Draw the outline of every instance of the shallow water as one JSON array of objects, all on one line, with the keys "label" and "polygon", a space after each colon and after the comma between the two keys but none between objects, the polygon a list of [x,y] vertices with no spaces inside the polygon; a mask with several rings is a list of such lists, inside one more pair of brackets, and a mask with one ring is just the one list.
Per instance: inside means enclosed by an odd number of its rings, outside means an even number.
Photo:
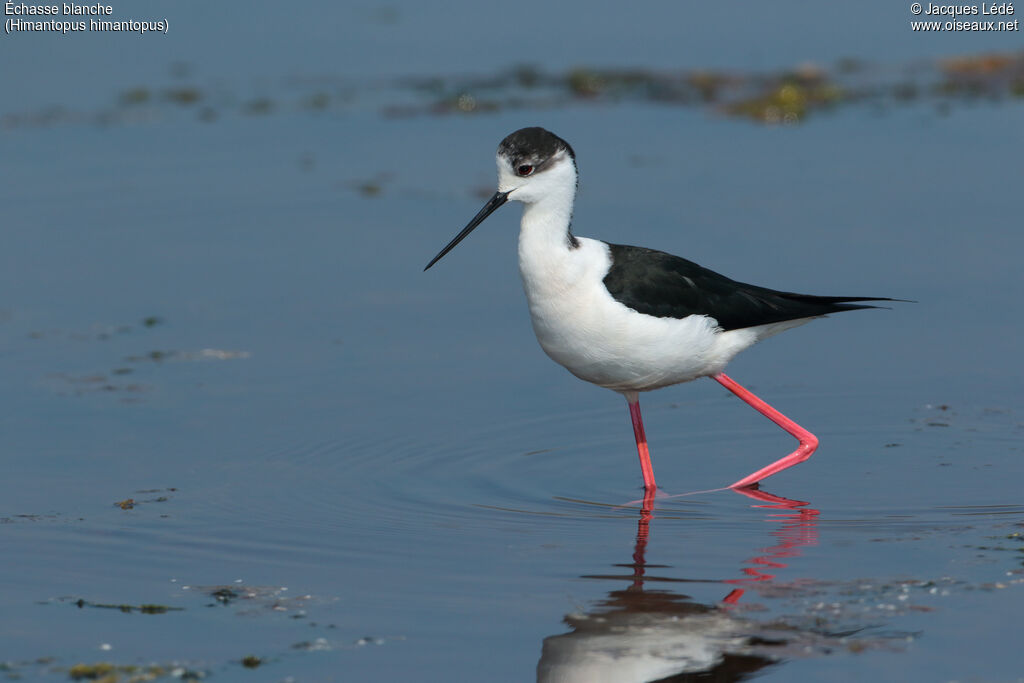
[{"label": "shallow water", "polygon": [[[246,67],[231,59],[187,77],[170,67],[191,20],[181,16],[182,31],[134,63],[109,68],[83,93],[73,63],[49,90],[40,86],[56,57],[18,35],[5,46],[37,61],[33,78],[18,71],[0,139],[4,245],[0,253],[0,417],[4,475],[0,480],[0,671],[26,678],[67,679],[77,663],[160,668],[151,674],[268,680],[654,680],[712,670],[721,680],[1018,680],[1016,623],[1024,587],[1019,363],[1019,223],[1020,98],[870,100],[815,113],[793,126],[764,126],[701,104],[672,105],[636,98],[510,103],[476,115],[432,116],[434,101],[390,77],[423,72],[456,82],[467,71],[447,49],[409,69],[413,54],[375,64],[366,83],[313,63],[326,41],[274,69],[275,47]],[[576,233],[676,252],[734,277],[788,290],[903,297],[919,302],[820,320],[747,351],[729,373],[817,434],[823,445],[811,461],[766,482],[760,498],[713,490],[788,452],[790,438],[712,382],[700,381],[642,397],[661,498],[642,502],[628,413],[620,397],[583,384],[544,357],[532,335],[515,264],[516,207],[505,208],[428,274],[422,268],[493,190],[493,146],[512,129],[536,123],[571,140],[582,168]],[[352,16],[364,46],[401,45],[416,23],[413,9],[394,4]],[[779,53],[780,65],[855,53],[855,25],[826,49],[815,39]],[[730,51],[693,67],[751,69],[770,47],[737,39]],[[914,74],[915,60],[956,50],[890,41],[888,57]],[[668,43],[653,39],[622,64],[672,68]],[[477,70],[484,75],[520,63],[504,34]],[[161,88],[178,80],[205,93],[197,108],[159,98]],[[118,99],[141,85],[155,95],[137,108]],[[328,106],[304,106],[324,85],[331,82]],[[963,49],[1002,44],[964,35]],[[579,62],[596,56],[581,37]],[[562,54],[550,69],[579,63]],[[56,101],[62,113],[39,116]]]}]

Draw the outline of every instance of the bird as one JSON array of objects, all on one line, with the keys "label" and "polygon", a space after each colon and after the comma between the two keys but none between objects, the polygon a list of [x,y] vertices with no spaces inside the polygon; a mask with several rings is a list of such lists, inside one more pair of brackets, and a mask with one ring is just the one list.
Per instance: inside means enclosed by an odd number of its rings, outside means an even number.
[{"label": "bird", "polygon": [[423,269],[428,271],[501,206],[512,200],[524,204],[518,243],[519,268],[534,331],[545,354],[580,379],[622,394],[628,403],[645,491],[654,492],[657,488],[639,404],[640,393],[709,376],[795,438],[799,444],[793,452],[730,484],[731,489],[756,488],[760,481],[810,458],[820,444],[818,438],[726,375],[723,369],[737,354],[764,339],[831,313],[883,307],[866,302],[903,301],[886,297],[820,296],[780,291],[736,281],[686,259],[655,249],[610,243],[573,234],[572,218],[579,177],[575,152],[568,142],[542,127],[526,127],[505,136],[497,150],[498,189],[473,218]]}]

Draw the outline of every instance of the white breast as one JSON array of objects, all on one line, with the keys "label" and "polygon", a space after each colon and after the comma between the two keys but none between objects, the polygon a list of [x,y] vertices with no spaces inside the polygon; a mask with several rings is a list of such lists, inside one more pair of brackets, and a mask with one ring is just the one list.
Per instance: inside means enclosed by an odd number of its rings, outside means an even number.
[{"label": "white breast", "polygon": [[645,391],[721,372],[731,358],[763,336],[754,328],[722,332],[713,319],[706,316],[690,316],[684,319],[659,318],[639,313],[616,301],[605,288],[603,280],[611,265],[610,250],[604,242],[578,237],[579,247],[570,249],[563,231],[560,244],[552,243],[550,230],[533,230],[528,210],[524,215],[519,246],[520,268],[534,329],[541,346],[551,358],[582,379],[619,392]]}]

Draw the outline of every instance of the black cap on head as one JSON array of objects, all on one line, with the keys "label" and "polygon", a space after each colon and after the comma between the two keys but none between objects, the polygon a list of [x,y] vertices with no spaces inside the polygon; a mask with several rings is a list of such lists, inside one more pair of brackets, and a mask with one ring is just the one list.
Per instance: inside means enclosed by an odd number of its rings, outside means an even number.
[{"label": "black cap on head", "polygon": [[527,163],[540,167],[564,149],[575,162],[575,154],[569,143],[552,133],[540,127],[527,127],[516,131],[506,137],[500,144],[497,153],[508,158],[514,168],[521,163]]}]

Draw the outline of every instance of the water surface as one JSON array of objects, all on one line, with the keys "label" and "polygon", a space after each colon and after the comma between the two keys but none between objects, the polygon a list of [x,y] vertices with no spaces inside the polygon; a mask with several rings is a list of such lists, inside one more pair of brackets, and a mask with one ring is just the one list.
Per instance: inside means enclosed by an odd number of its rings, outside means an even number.
[{"label": "water surface", "polygon": [[[216,17],[174,16],[176,31],[113,63],[113,42],[8,37],[3,48],[25,60],[0,108],[4,248],[0,252],[0,431],[3,435],[0,663],[14,675],[65,681],[78,663],[161,668],[153,674],[270,680],[597,680],[648,680],[712,670],[723,680],[1015,680],[1024,506],[1019,487],[1021,444],[1019,337],[1019,167],[1021,101],[998,83],[991,96],[929,95],[903,101],[883,93],[810,112],[792,125],[768,126],[709,104],[565,93],[515,105],[518,89],[490,90],[495,108],[462,115],[436,105],[471,72],[483,78],[538,59],[512,31],[465,39],[484,55],[468,69],[450,15],[395,4],[331,13],[306,41],[280,23],[262,51],[257,33],[265,7],[232,17],[240,36],[214,44]],[[823,446],[810,462],[767,481],[760,498],[728,492],[678,495],[717,488],[789,451],[790,438],[710,381],[644,395],[645,421],[663,497],[643,503],[626,407],[620,397],[579,382],[544,356],[532,335],[514,258],[518,207],[506,207],[428,274],[421,269],[494,191],[493,149],[508,131],[538,123],[571,141],[582,169],[576,233],[664,249],[744,280],[794,291],[905,297],[919,303],[835,316],[775,338],[737,358],[729,373],[819,435]],[[720,69],[748,75],[812,60],[832,72],[842,55],[891,64],[896,78],[869,70],[870,83],[944,77],[933,56],[1006,47],[1004,36],[912,44],[899,16],[852,17],[835,39],[769,40],[751,13],[719,52],[699,28],[723,23],[712,8],[696,22],[636,14],[649,40],[629,42],[621,60],[607,59],[608,30],[581,24],[573,51],[555,42],[547,73],[564,75],[575,66]],[[55,67],[68,54],[90,55],[106,67],[84,88],[77,62]],[[408,87],[408,74],[441,78],[441,94]],[[166,95],[170,87],[200,92],[192,105]],[[880,59],[859,46],[866,34],[886,47]],[[795,31],[783,20],[805,15],[781,5],[778,31]],[[184,52],[186,35],[205,35],[196,55]],[[451,38],[425,48],[424,26]],[[480,8],[462,8],[479,22],[495,18]],[[383,58],[350,63],[361,49]]]}]

